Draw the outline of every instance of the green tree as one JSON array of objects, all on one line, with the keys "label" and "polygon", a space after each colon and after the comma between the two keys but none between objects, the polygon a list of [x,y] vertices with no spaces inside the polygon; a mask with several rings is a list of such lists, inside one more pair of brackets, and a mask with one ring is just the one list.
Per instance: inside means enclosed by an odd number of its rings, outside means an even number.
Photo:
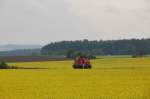
[{"label": "green tree", "polygon": [[75,50],[73,49],[68,49],[67,54],[66,52],[66,57],[69,58],[74,58],[75,56]]},{"label": "green tree", "polygon": [[0,63],[0,69],[6,69],[10,67],[3,61],[1,62]]}]

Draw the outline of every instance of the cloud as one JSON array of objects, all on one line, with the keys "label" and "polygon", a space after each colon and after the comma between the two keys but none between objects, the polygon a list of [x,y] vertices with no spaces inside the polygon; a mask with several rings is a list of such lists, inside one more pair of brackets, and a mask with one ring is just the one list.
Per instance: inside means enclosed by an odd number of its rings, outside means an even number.
[{"label": "cloud", "polygon": [[[146,12],[144,11],[148,11],[149,7],[148,5],[150,4],[146,1],[140,0],[91,0],[68,0],[69,4],[70,2],[70,7],[72,7],[72,10],[76,15],[81,16],[88,19],[86,20],[89,21],[90,24],[92,24],[93,32],[98,32],[107,37],[109,35],[111,35],[112,38],[115,33],[119,37],[126,36],[124,37],[129,37],[132,32],[133,37],[139,37],[139,36],[143,37],[150,36],[149,34],[148,34],[150,30],[148,27],[150,24],[150,18]],[[120,34],[118,33],[124,33],[122,32],[126,32],[126,35]],[[146,35],[143,33],[147,33]],[[107,33],[109,34],[105,35]],[[100,32],[104,32],[102,33]],[[116,37],[115,35],[114,37]]]},{"label": "cloud", "polygon": [[[78,17],[71,15],[68,10],[67,7],[66,3],[64,1],[56,0],[12,0],[8,0],[6,1],[5,2],[6,5],[5,5],[0,12],[0,34],[4,36],[3,37],[1,36],[0,38],[1,42],[12,42],[12,40],[15,44],[17,41],[24,42],[26,41],[27,43],[32,42],[40,42],[40,39],[42,39],[41,42],[45,42],[45,41],[49,42],[49,38],[52,42],[52,40],[58,40],[65,39],[66,36],[64,35],[68,35],[72,32],[74,32],[74,33],[78,30],[79,30],[80,26],[79,22]],[[3,38],[7,38],[8,39],[3,39]],[[28,38],[28,40],[25,39]]]},{"label": "cloud", "polygon": [[150,23],[150,0],[0,0],[0,36],[0,42],[5,43],[36,43],[38,42],[47,43],[51,41],[64,40],[85,39],[83,38],[94,39],[111,39],[130,38],[134,37],[137,38],[146,37],[150,37],[150,27],[149,29]]}]

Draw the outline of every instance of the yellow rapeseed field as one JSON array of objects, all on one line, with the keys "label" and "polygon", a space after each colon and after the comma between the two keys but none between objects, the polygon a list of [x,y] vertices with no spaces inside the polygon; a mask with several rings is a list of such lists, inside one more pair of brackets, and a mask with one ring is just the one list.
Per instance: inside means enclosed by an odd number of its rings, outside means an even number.
[{"label": "yellow rapeseed field", "polygon": [[[7,70],[0,70],[0,99],[150,99],[150,58],[106,58],[102,59],[92,60],[93,69],[89,70],[73,70],[72,65],[73,61],[56,61],[38,62],[10,63],[10,65],[21,67],[31,68],[42,68],[40,69],[29,69]],[[48,69],[41,69],[46,68]]]}]

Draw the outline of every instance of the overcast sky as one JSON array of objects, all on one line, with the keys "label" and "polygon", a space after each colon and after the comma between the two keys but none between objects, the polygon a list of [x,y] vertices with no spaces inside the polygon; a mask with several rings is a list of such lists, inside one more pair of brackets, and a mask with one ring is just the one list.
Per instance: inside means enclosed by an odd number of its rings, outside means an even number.
[{"label": "overcast sky", "polygon": [[0,0],[0,44],[46,44],[52,41],[69,40],[86,39],[93,40],[97,40],[104,39],[102,40],[113,39],[136,38],[150,38],[150,0]]}]

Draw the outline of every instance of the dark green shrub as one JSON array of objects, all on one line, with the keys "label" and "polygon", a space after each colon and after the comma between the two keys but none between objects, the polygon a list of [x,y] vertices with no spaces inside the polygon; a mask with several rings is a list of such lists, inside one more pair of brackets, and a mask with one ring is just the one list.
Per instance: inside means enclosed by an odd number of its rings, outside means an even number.
[{"label": "dark green shrub", "polygon": [[96,56],[92,55],[88,55],[87,57],[91,59],[96,59]]},{"label": "dark green shrub", "polygon": [[132,58],[144,57],[146,57],[146,55],[142,55],[136,54],[131,56],[133,57]]},{"label": "dark green shrub", "polygon": [[8,69],[10,67],[6,64],[7,63],[3,61],[1,62],[0,63],[0,69]]}]

